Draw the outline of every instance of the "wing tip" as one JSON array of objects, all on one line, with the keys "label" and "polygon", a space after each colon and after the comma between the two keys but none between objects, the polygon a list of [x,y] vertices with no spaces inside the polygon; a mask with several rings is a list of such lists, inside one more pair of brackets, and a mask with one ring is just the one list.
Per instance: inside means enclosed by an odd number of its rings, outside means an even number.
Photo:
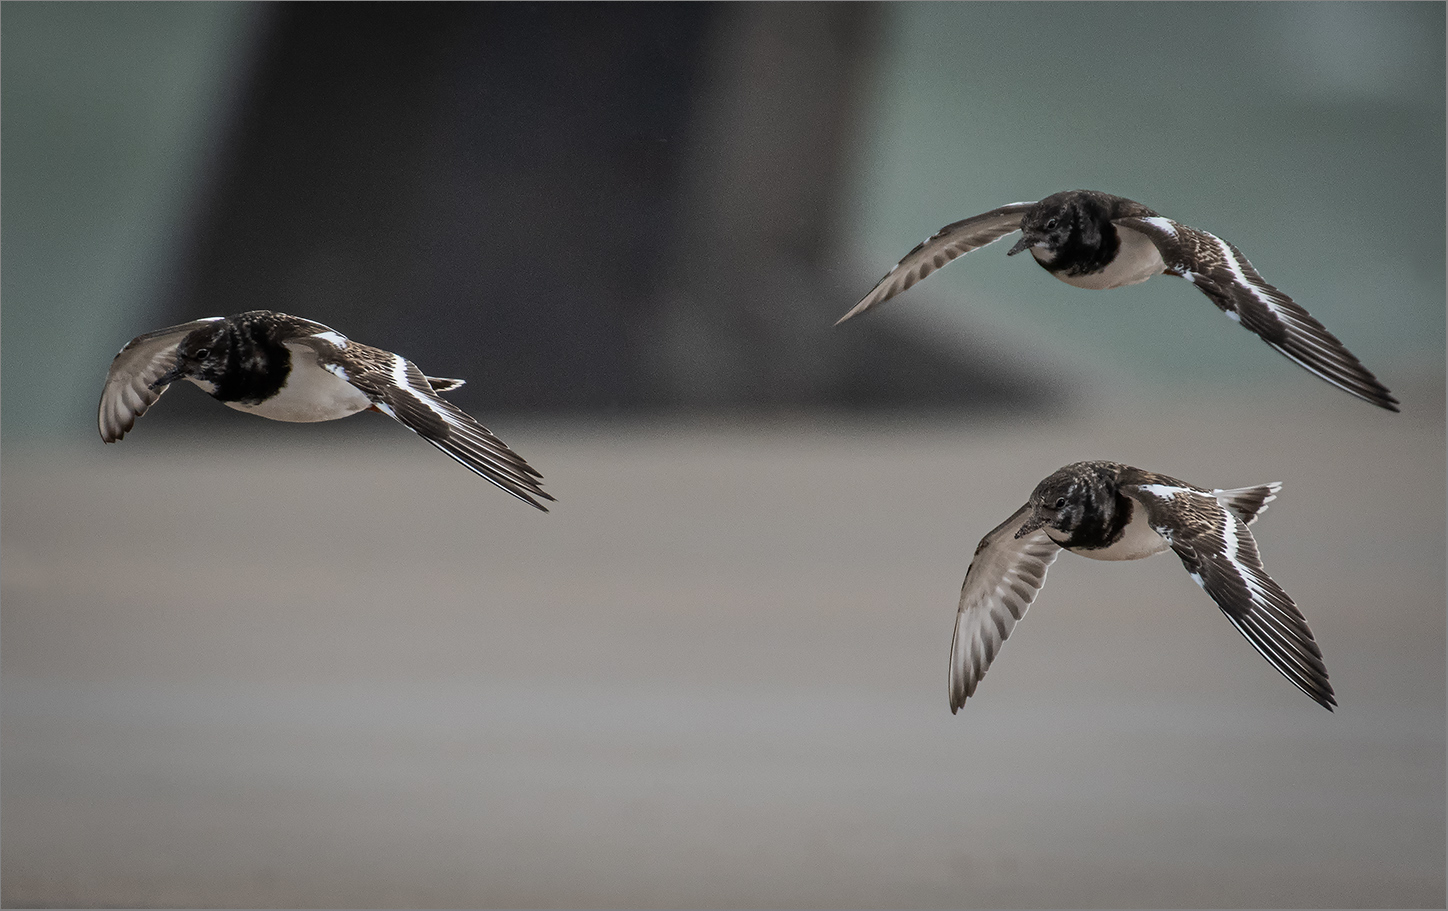
[{"label": "wing tip", "polygon": [[952,715],[957,714],[969,697],[965,682],[952,671],[949,683],[949,702]]},{"label": "wing tip", "polygon": [[133,429],[137,415],[132,416],[129,422],[122,420],[116,420],[115,415],[108,415],[103,408],[98,417],[98,431],[103,443],[108,444],[122,440],[127,433]]},{"label": "wing tip", "polygon": [[1317,691],[1310,690],[1295,681],[1291,681],[1318,704],[1330,712],[1334,712],[1335,708],[1338,704],[1335,697],[1335,692],[1325,676],[1320,680],[1313,680],[1314,685],[1318,687]]},{"label": "wing tip", "polygon": [[556,498],[539,487],[510,486],[499,479],[489,474],[485,474],[453,456],[455,460],[467,467],[477,475],[503,491],[545,513],[550,512],[549,508],[541,503],[534,497],[557,503]]},{"label": "wing tip", "polygon": [[868,296],[858,303],[849,311],[839,318],[833,325],[837,327],[846,321],[871,308],[867,303],[869,299]]},{"label": "wing tip", "polygon": [[1359,363],[1363,375],[1348,374],[1346,378],[1329,377],[1311,368],[1307,368],[1320,378],[1353,396],[1392,413],[1401,413],[1401,403],[1389,390]]},{"label": "wing tip", "polygon": [[465,379],[451,378],[430,377],[424,377],[435,393],[451,392],[467,384]]},{"label": "wing tip", "polygon": [[525,486],[509,478],[490,472],[486,473],[454,456],[453,458],[490,483],[524,502],[545,513],[550,512],[549,508],[537,500],[541,499],[556,503],[557,499],[536,484]]}]

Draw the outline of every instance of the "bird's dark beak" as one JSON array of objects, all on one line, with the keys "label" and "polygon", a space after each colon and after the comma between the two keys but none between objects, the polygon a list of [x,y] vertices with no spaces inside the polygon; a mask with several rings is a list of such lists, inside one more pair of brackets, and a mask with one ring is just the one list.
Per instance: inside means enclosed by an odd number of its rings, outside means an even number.
[{"label": "bird's dark beak", "polygon": [[1034,245],[1035,241],[1024,234],[1008,252],[1007,255],[1012,256],[1030,248]]},{"label": "bird's dark beak", "polygon": [[1046,523],[1045,519],[1038,510],[1029,516],[1025,521],[1013,537],[1019,539],[1031,534],[1043,527]]},{"label": "bird's dark beak", "polygon": [[184,377],[184,374],[178,361],[178,365],[163,374],[150,384],[149,389],[155,390],[166,386]]}]

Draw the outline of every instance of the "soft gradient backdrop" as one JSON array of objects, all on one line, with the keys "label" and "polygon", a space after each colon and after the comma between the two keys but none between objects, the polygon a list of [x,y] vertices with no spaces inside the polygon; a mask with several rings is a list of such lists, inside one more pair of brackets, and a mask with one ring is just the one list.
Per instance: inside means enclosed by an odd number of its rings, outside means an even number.
[{"label": "soft gradient backdrop", "polygon": [[[1444,6],[1427,3],[446,5],[6,4],[0,7],[0,130],[3,134],[0,542],[0,900],[6,906],[375,907],[1442,907],[1445,900]],[[1273,672],[1168,555],[1129,565],[1060,558],[1041,597],[960,715],[946,706],[946,660],[960,583],[976,543],[1057,466],[1109,457],[1209,486],[1286,483],[1256,530],[1269,570],[1299,602],[1319,639],[1342,706],[1328,714]],[[110,358],[129,337],[171,322],[254,307],[293,311],[471,382],[455,397],[542,471],[559,502],[549,515],[527,509],[376,414],[325,425],[282,425],[231,412],[188,385],[171,393],[116,447],[96,438],[95,406]],[[1374,409],[1310,376],[1231,323],[1185,282],[1164,278],[1107,294],[1073,290],[999,245],[972,255],[865,318],[830,326],[905,251],[948,221],[1075,186],[1114,191],[1229,239],[1348,344],[1404,401],[1400,416]]]}]

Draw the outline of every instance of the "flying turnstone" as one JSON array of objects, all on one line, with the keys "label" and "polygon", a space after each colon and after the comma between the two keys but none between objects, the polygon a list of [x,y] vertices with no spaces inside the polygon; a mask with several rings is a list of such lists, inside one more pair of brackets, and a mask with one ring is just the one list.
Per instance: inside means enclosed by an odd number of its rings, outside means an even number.
[{"label": "flying turnstone", "polygon": [[536,498],[555,500],[540,487],[541,475],[472,417],[437,394],[462,386],[463,380],[428,377],[402,356],[352,341],[323,324],[277,312],[257,310],[226,317],[206,318],[146,333],[130,341],[114,358],[99,404],[99,430],[104,443],[120,440],[172,382],[186,378],[231,408],[279,421],[312,422],[339,419],[369,409],[393,418],[478,475],[542,511],[548,511]]},{"label": "flying turnstone", "polygon": [[1286,592],[1266,573],[1249,527],[1281,488],[1280,482],[1232,490],[1205,490],[1162,475],[1108,461],[1089,461],[1066,465],[1038,484],[1025,505],[981,540],[965,577],[952,645],[949,679],[950,705],[954,714],[974,692],[997,652],[1039,592],[1049,568],[1062,548],[1099,561],[1141,559],[1171,548],[1182,561],[1192,579],[1210,595],[1234,626],[1282,675],[1329,711],[1336,703],[1320,651],[1303,616]]},{"label": "flying turnstone", "polygon": [[1171,220],[1132,200],[1096,191],[1077,190],[1058,193],[1036,202],[1018,202],[948,225],[909,252],[872,290],[835,325],[884,302],[957,258],[1019,229],[1023,235],[1007,255],[1029,250],[1039,264],[1058,279],[1076,287],[1099,290],[1139,283],[1163,272],[1190,280],[1230,318],[1256,333],[1271,346],[1311,372],[1355,396],[1393,412],[1399,411],[1397,399],[1324,327],[1303,308],[1265,280],[1235,246],[1211,234]]}]

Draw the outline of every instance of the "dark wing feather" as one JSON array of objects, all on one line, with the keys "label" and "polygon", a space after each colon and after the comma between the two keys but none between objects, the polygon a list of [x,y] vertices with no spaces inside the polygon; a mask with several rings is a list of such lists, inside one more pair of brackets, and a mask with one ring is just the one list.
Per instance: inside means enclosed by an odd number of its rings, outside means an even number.
[{"label": "dark wing feather", "polygon": [[452,391],[465,385],[466,381],[461,379],[449,378],[425,377],[435,392],[445,392]]},{"label": "dark wing feather", "polygon": [[1281,482],[1271,482],[1267,484],[1237,489],[1216,489],[1211,492],[1222,505],[1236,514],[1245,524],[1250,525],[1257,520],[1280,491],[1282,486]]},{"label": "dark wing feather", "polygon": [[1211,596],[1235,628],[1287,679],[1329,711],[1336,703],[1320,650],[1306,620],[1291,598],[1265,571],[1254,539],[1245,522],[1210,493],[1191,488],[1145,485],[1122,489],[1145,507],[1150,525],[1171,545],[1194,580]]},{"label": "dark wing feather", "polygon": [[1161,217],[1128,217],[1114,220],[1117,226],[1142,233],[1156,245],[1169,271],[1188,279],[1229,316],[1260,336],[1266,343],[1312,373],[1355,396],[1390,411],[1399,412],[1399,401],[1338,339],[1301,306],[1265,280],[1235,246],[1211,234]]},{"label": "dark wing feather", "polygon": [[1018,229],[1023,216],[1035,203],[1018,202],[948,225],[913,249],[895,266],[847,313],[837,321],[837,325],[893,297],[962,255],[989,244]]},{"label": "dark wing feather", "polygon": [[1030,511],[1029,506],[1024,506],[983,538],[977,547],[963,585],[951,649],[949,688],[951,710],[954,714],[974,692],[1003,643],[1034,600],[1043,584],[1048,569],[1060,552],[1060,547],[1047,536],[1044,530],[1038,530],[1019,539],[1014,538]]},{"label": "dark wing feather", "polygon": [[113,359],[98,407],[98,424],[101,437],[107,443],[121,440],[134,424],[162,395],[167,387],[152,388],[152,384],[175,365],[176,351],[182,342],[192,331],[221,319],[217,317],[193,321],[140,335],[125,345]]},{"label": "dark wing feather", "polygon": [[[542,511],[548,511],[537,499],[554,500],[539,484],[542,475],[486,428],[461,409],[440,397],[417,366],[398,355],[351,341],[347,347],[348,365],[326,365],[338,371],[373,400],[377,409],[389,415],[476,474]],[[328,342],[313,344],[325,364]],[[309,339],[297,339],[301,343],[309,343]]]}]

